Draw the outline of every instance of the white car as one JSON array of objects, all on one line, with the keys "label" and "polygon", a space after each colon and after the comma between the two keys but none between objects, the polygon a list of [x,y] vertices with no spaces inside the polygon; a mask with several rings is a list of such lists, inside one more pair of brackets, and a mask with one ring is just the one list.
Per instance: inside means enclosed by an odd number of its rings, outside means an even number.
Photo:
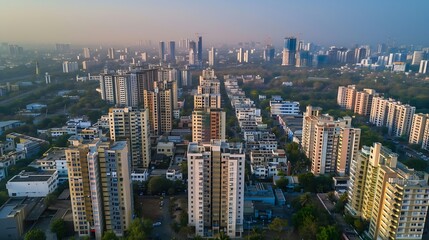
[{"label": "white car", "polygon": [[153,222],[153,227],[161,226],[161,222],[155,222],[154,224]]}]

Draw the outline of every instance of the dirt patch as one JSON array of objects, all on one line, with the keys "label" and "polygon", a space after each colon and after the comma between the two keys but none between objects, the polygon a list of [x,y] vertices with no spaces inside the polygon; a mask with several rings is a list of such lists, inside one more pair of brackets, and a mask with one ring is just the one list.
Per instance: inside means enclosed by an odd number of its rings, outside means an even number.
[{"label": "dirt patch", "polygon": [[153,197],[154,198],[141,198],[139,203],[134,203],[137,204],[141,204],[142,206],[142,214],[143,218],[148,218],[152,220],[152,221],[156,221],[162,217],[162,211],[160,208],[160,204],[161,200],[158,196],[157,198]]}]

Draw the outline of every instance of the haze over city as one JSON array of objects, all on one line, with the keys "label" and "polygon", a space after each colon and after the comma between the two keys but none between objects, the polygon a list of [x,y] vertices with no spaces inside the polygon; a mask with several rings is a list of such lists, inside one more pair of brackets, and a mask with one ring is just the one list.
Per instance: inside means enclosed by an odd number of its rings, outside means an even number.
[{"label": "haze over city", "polygon": [[32,0],[0,0],[0,240],[136,240],[330,240],[429,239],[429,76],[429,0],[400,1],[396,0],[357,1],[331,0],[232,0],[204,1],[190,0],[78,0],[72,1]]},{"label": "haze over city", "polygon": [[424,45],[429,43],[429,29],[425,26],[429,19],[427,13],[429,2],[424,0],[413,1],[413,4],[406,4],[402,1],[390,1],[386,0],[376,1],[319,1],[315,0],[303,1],[259,1],[253,0],[225,1],[197,1],[193,0],[177,1],[158,0],[138,1],[127,0],[123,1],[46,1],[26,1],[0,0],[0,41],[13,42],[24,44],[53,44],[57,42],[68,42],[74,44],[109,44],[132,45],[141,40],[175,40],[194,37],[196,32],[204,34],[206,44],[234,44],[241,41],[270,41],[276,45],[281,45],[284,37],[293,35],[301,39],[324,45],[332,45],[373,44],[381,42],[394,42],[398,44],[407,44]]}]

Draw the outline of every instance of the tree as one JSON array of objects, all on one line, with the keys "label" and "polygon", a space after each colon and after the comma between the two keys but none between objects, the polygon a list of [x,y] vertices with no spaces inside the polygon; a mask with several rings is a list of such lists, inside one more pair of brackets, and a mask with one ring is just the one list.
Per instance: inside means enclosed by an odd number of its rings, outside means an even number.
[{"label": "tree", "polygon": [[148,235],[150,235],[149,233],[145,232],[145,228],[146,228],[144,223],[142,219],[141,218],[137,218],[132,221],[128,230],[128,234],[127,239],[130,240],[144,240],[148,239]]},{"label": "tree", "polygon": [[278,236],[280,237],[284,229],[288,224],[287,220],[278,218],[276,218],[268,225],[268,229],[272,231],[277,232]]},{"label": "tree", "polygon": [[302,207],[303,207],[308,203],[311,201],[311,194],[308,192],[305,193],[299,197],[299,201]]},{"label": "tree", "polygon": [[276,186],[281,189],[285,190],[287,187],[289,183],[288,179],[283,176],[279,178],[276,182]]},{"label": "tree", "polygon": [[45,205],[46,203],[46,206],[49,206],[55,202],[57,198],[53,193],[49,193],[48,196],[47,194],[44,200]]},{"label": "tree", "polygon": [[340,233],[337,227],[333,225],[329,225],[327,226],[321,227],[318,234],[317,235],[316,239],[319,240],[325,240],[340,239]]},{"label": "tree", "polygon": [[63,219],[56,219],[51,223],[50,230],[57,235],[57,239],[61,240],[65,235],[66,230],[65,227],[65,223]]},{"label": "tree", "polygon": [[26,233],[24,239],[25,240],[46,240],[46,236],[44,232],[42,230],[38,229],[32,229]]},{"label": "tree", "polygon": [[148,193],[153,195],[158,194],[165,192],[169,191],[168,190],[171,186],[171,181],[163,177],[159,176],[154,176],[156,177],[151,177],[148,183]]},{"label": "tree", "polygon": [[106,232],[105,232],[102,238],[102,240],[119,240],[119,239],[113,231],[108,231]]},{"label": "tree", "polygon": [[304,239],[315,239],[315,237],[317,233],[318,225],[316,221],[315,217],[310,215],[311,216],[306,216],[304,217],[302,225],[299,226],[299,232],[300,236]]},{"label": "tree", "polygon": [[315,192],[315,176],[311,173],[306,173],[298,175],[298,179],[301,186],[303,187],[304,191],[309,192]]}]

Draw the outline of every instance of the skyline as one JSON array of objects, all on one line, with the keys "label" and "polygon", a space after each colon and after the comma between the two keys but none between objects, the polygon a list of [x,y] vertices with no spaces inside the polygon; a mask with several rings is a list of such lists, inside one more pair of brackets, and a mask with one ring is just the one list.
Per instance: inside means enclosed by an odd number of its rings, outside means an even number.
[{"label": "skyline", "polygon": [[281,47],[284,37],[294,36],[305,41],[323,45],[349,46],[353,44],[374,44],[383,42],[400,44],[429,45],[429,29],[423,25],[429,20],[429,16],[424,13],[429,6],[429,2],[421,0],[405,5],[398,2],[383,0],[375,2],[367,0],[349,3],[332,0],[321,2],[313,0],[302,2],[277,2],[273,0],[266,2],[253,0],[247,1],[242,0],[231,2],[225,0],[213,2],[199,2],[194,0],[174,1],[163,0],[159,1],[151,0],[140,2],[131,0],[123,1],[95,1],[87,3],[81,0],[70,2],[53,2],[45,0],[35,2],[25,1],[0,0],[0,26],[1,32],[0,41],[25,44],[52,44],[60,42],[70,43],[74,45],[136,45],[140,41],[150,40],[154,43],[161,40],[167,41],[187,38],[194,39],[197,33],[202,33],[205,47],[222,44],[235,44],[239,42],[254,41],[264,44],[271,42],[277,47]]}]

